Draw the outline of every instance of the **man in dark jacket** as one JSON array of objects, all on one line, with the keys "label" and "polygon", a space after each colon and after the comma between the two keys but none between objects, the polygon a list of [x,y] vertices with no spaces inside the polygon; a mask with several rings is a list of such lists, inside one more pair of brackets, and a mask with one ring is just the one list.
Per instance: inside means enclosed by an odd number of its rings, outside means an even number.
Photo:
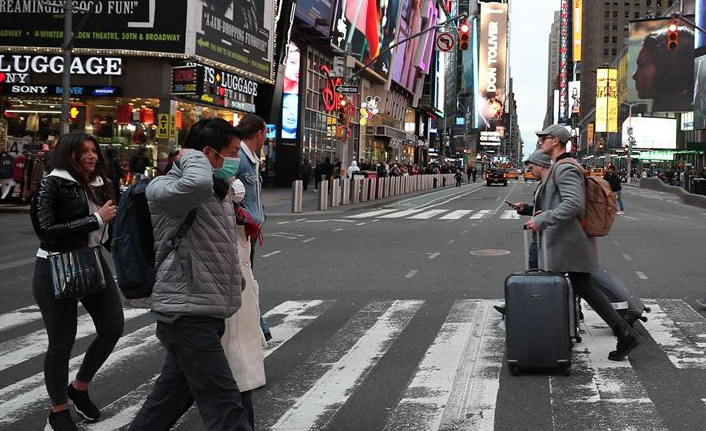
[{"label": "man in dark jacket", "polygon": [[622,199],[621,192],[622,188],[620,178],[616,172],[614,165],[609,165],[606,170],[604,175],[604,179],[610,184],[612,192],[616,197],[619,205],[619,209],[618,214],[623,215],[625,214],[623,201]]}]

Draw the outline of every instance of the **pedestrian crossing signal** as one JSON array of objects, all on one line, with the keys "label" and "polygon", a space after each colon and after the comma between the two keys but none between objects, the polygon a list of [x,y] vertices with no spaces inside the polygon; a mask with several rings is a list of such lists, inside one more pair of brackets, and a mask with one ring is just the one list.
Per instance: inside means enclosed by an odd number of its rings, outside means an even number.
[{"label": "pedestrian crossing signal", "polygon": [[667,46],[669,51],[676,50],[678,46],[678,36],[679,38],[678,23],[675,21],[671,21],[668,27],[667,42]]},{"label": "pedestrian crossing signal", "polygon": [[459,50],[463,51],[468,50],[469,46],[469,39],[470,27],[466,21],[461,21],[461,22],[458,28],[459,34]]}]

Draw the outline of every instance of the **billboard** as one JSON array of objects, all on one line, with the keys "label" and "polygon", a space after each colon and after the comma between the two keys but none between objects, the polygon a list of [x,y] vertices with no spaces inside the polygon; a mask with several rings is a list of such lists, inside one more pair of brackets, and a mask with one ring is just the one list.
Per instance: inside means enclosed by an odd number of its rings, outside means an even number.
[{"label": "billboard", "polygon": [[553,111],[552,124],[558,124],[559,120],[559,90],[554,90],[553,93]]},{"label": "billboard", "polygon": [[[185,53],[185,43],[187,8],[187,0],[152,0],[150,1],[73,1],[76,6],[95,5],[95,13],[87,22],[85,27],[75,35],[75,48],[86,49],[132,50],[142,52],[167,53]],[[51,6],[39,1],[8,2],[3,0],[0,4],[0,20],[2,27],[0,34],[0,46],[43,48],[58,48],[62,46],[64,25],[63,10],[63,2],[52,2],[58,5]],[[83,14],[76,13],[73,19],[76,26]]]},{"label": "billboard", "polygon": [[334,43],[345,52],[350,44],[352,56],[363,63],[368,63],[372,58],[380,57],[372,66],[371,69],[387,79],[390,75],[393,52],[389,51],[380,55],[380,53],[392,45],[396,40],[396,34],[401,0],[388,0],[384,1],[372,0],[340,0],[333,29],[340,35],[334,38]]},{"label": "billboard", "polygon": [[[706,27],[706,0],[696,0],[695,9],[695,22],[698,26],[703,28]],[[706,34],[700,31],[697,31],[695,37],[696,35],[695,44],[695,56],[699,56],[706,55]]]},{"label": "billboard", "polygon": [[580,62],[582,53],[582,10],[583,6],[582,4],[582,0],[573,0],[573,13],[572,17],[573,29],[573,62]]},{"label": "billboard", "polygon": [[288,47],[288,51],[285,62],[284,81],[282,103],[282,117],[281,139],[297,139],[299,120],[298,116],[299,112],[299,89],[300,85],[299,81],[300,67],[300,51],[296,43],[290,42]]},{"label": "billboard", "polygon": [[606,132],[610,133],[617,132],[618,114],[618,102],[617,95],[618,91],[617,82],[617,69],[597,69],[595,121],[595,132]]},{"label": "billboard", "polygon": [[580,81],[570,81],[568,86],[569,90],[569,109],[570,117],[580,115]]},{"label": "billboard", "polygon": [[[694,114],[692,127],[696,129],[706,129],[706,34],[700,31],[696,31],[695,48],[694,75],[694,87],[693,114]],[[706,0],[696,0],[695,11],[696,15],[695,20],[697,25],[703,28],[706,26]]]},{"label": "billboard", "polygon": [[477,67],[479,84],[476,102],[476,126],[481,133],[481,145],[500,145],[500,129],[504,129],[503,116],[505,111],[507,50],[507,4],[493,3],[481,3],[479,38],[479,57]]},{"label": "billboard", "polygon": [[274,77],[273,59],[274,55],[274,2],[267,0],[196,0],[196,14],[197,18],[194,50],[195,55],[245,71],[271,81]]},{"label": "billboard", "polygon": [[642,117],[633,117],[625,120],[622,125],[622,146],[627,147],[629,136],[628,129],[632,126],[632,134],[635,139],[633,148],[660,149],[676,149],[677,129],[677,119]]},{"label": "billboard", "polygon": [[693,30],[680,24],[678,28],[678,49],[670,51],[667,47],[668,26],[671,19],[659,19],[631,22],[628,45],[628,101],[633,102],[645,102],[651,105],[650,112],[681,111],[692,111],[694,85],[694,34]]},{"label": "billboard", "polygon": [[568,50],[569,26],[568,22],[569,6],[569,0],[561,0],[560,23],[560,39],[559,84],[559,108],[560,122],[563,122],[568,117],[567,112],[567,98],[568,76]]},{"label": "billboard", "polygon": [[[420,42],[420,38],[415,38],[395,48],[393,58],[392,72],[391,76],[394,81],[411,91],[413,91],[417,69],[413,63],[414,54]],[[422,0],[401,0],[400,19],[398,33],[398,40],[402,40],[412,35],[421,31],[422,21]]]},{"label": "billboard", "polygon": [[[299,19],[323,35],[328,36],[330,32],[332,17],[336,0],[297,0],[295,18]],[[322,19],[326,21],[325,23],[320,21],[318,26],[317,24],[317,19]]]}]

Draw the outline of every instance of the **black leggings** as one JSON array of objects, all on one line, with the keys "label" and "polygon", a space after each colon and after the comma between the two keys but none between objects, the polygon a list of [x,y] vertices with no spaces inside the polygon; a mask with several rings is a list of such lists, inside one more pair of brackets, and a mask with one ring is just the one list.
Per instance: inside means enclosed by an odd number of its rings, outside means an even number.
[{"label": "black leggings", "polygon": [[[67,403],[68,370],[71,353],[77,330],[77,300],[56,300],[54,296],[48,260],[39,257],[36,262],[33,283],[33,295],[40,309],[47,332],[49,343],[44,363],[44,372],[45,382],[52,405],[58,405]],[[105,291],[80,299],[95,324],[97,335],[88,348],[76,378],[85,382],[90,382],[112,351],[123,332],[124,319],[121,300],[109,268],[104,261],[104,268],[108,285]]]},{"label": "black leggings", "polygon": [[576,294],[585,300],[600,317],[615,331],[622,318],[613,307],[607,297],[601,291],[594,287],[592,282],[590,273],[570,272],[568,274]]}]

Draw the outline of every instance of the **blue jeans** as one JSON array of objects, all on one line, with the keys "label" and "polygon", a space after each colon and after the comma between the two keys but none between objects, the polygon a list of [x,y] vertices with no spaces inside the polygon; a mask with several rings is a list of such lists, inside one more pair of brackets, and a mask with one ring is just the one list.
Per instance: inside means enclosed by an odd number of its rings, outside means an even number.
[{"label": "blue jeans", "polygon": [[616,195],[618,204],[619,204],[619,209],[620,211],[624,211],[624,206],[622,198],[622,192],[623,191],[619,190],[614,192],[612,192]]},{"label": "blue jeans", "polygon": [[168,431],[195,401],[206,430],[211,431],[252,431],[247,412],[227,360],[220,340],[225,327],[224,319],[201,316],[183,316],[176,319],[173,323],[157,322],[157,336],[166,349],[167,354],[161,374],[155,383],[152,391],[130,426],[129,431]]}]

